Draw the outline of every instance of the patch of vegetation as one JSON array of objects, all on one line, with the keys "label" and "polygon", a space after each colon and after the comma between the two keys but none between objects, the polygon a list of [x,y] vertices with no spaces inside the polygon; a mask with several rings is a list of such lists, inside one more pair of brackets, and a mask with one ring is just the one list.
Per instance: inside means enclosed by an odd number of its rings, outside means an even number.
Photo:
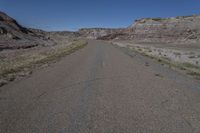
[{"label": "patch of vegetation", "polygon": [[162,60],[160,59],[158,59],[158,62],[162,62]]},{"label": "patch of vegetation", "polygon": [[196,69],[200,69],[200,67],[192,64],[190,63],[183,63],[183,65],[182,63],[183,67],[192,68]]},{"label": "patch of vegetation", "polygon": [[[144,56],[148,57],[152,59],[156,60],[163,65],[166,65],[177,70],[176,68],[177,68],[183,71],[197,79],[200,79],[200,66],[198,66],[198,64],[199,62],[196,63],[197,65],[196,65],[189,63],[180,63],[174,62],[170,59],[165,56],[163,57],[154,56],[147,53],[142,52],[142,50],[139,50],[137,49],[135,50]],[[177,55],[181,55],[181,53],[176,52],[173,54]],[[160,75],[155,75],[158,76]]]},{"label": "patch of vegetation", "polygon": [[187,53],[190,55],[194,55],[196,53],[192,52]]},{"label": "patch of vegetation", "polygon": [[200,76],[200,73],[194,72],[188,72],[188,74],[195,76]]},{"label": "patch of vegetation", "polygon": [[54,50],[47,53],[43,54],[34,55],[29,57],[16,57],[16,58],[15,62],[5,62],[0,64],[0,79],[3,79],[9,81],[14,80],[17,75],[17,73],[23,72],[25,73],[30,72],[33,68],[41,66],[57,60],[78,50],[86,46],[88,42],[84,41],[75,41],[77,42],[73,42],[70,46],[60,47],[55,47],[55,49]]},{"label": "patch of vegetation", "polygon": [[185,71],[186,73],[187,74],[188,74],[197,79],[200,79],[200,67],[192,64],[190,63],[181,63],[183,64],[178,63],[174,63],[172,62],[171,64],[172,66],[180,69],[181,70]]},{"label": "patch of vegetation", "polygon": [[35,61],[34,63],[37,64],[42,64],[47,63],[51,61],[53,61],[59,58],[63,57],[72,53],[84,47],[87,43],[77,42],[75,43],[72,44],[72,45],[65,48],[60,48],[55,51],[56,52],[49,53],[43,58],[40,59]]}]

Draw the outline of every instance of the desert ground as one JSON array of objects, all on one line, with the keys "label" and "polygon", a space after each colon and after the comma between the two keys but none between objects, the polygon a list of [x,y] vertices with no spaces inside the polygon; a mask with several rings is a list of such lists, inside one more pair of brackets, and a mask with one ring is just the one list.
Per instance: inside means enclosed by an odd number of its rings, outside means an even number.
[{"label": "desert ground", "polygon": [[200,77],[200,45],[198,44],[191,44],[193,45],[187,44],[175,44],[151,43],[138,43],[130,41],[113,41],[115,42],[111,42],[111,43],[120,47],[128,49],[133,51],[134,52],[136,51],[142,54],[143,55],[156,60],[160,63],[167,66],[179,71],[180,72],[182,72],[191,76],[194,78],[199,79]]},{"label": "desert ground", "polygon": [[[66,39],[61,39],[63,40],[59,40],[59,43],[54,45],[46,46],[39,46],[31,48],[26,49],[6,50],[0,52],[0,60],[1,58],[0,65],[0,86],[2,86],[10,82],[19,78],[22,78],[31,74],[33,70],[42,67],[48,66],[49,64],[58,60],[62,57],[72,53],[81,48],[88,43],[84,40],[77,40],[69,41]],[[61,41],[65,41],[61,43],[60,44]]]},{"label": "desert ground", "polygon": [[29,77],[20,81],[16,81],[2,87],[0,95],[1,124],[0,126],[1,132],[14,132],[18,133],[25,132],[68,132],[72,133],[79,132],[85,133],[92,132],[98,133],[107,132],[176,132],[184,133],[200,131],[200,120],[199,122],[200,111],[199,96],[200,92],[199,83],[184,75],[173,70],[165,67],[148,58],[137,53],[129,53],[125,50],[119,48],[102,41],[89,41],[88,45],[84,48],[70,55],[63,58],[58,62],[44,69],[37,70]]},{"label": "desert ground", "polygon": [[22,26],[15,20],[4,13],[0,11],[0,133],[200,133],[200,127],[200,32],[199,27],[200,15],[178,17],[161,19],[162,18],[150,18],[137,20],[134,24],[126,28],[115,29],[101,28],[83,28],[76,32],[62,31],[45,31],[38,29],[26,28]]}]

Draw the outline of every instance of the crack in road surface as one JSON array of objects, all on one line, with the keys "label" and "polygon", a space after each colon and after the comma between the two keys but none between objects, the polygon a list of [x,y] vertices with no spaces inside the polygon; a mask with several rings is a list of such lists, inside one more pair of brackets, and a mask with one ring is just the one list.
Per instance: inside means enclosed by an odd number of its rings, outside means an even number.
[{"label": "crack in road surface", "polygon": [[[20,81],[16,81],[1,88],[0,97],[0,133],[66,133],[132,133],[136,132],[140,133],[169,133],[173,132],[180,133],[200,132],[200,96],[199,83],[174,71],[157,64],[153,61],[136,53],[131,54],[106,43],[102,41],[94,41],[90,40],[88,45],[84,48],[71,55],[67,56],[60,61],[45,69],[37,70],[29,77]],[[163,78],[158,78],[161,74]]]}]

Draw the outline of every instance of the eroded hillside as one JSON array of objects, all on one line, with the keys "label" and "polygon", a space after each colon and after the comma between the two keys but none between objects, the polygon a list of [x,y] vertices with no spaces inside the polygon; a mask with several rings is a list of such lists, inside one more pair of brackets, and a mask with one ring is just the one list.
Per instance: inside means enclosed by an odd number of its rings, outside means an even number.
[{"label": "eroded hillside", "polygon": [[171,42],[182,43],[196,43],[200,41],[200,15],[194,15],[192,16],[187,16],[172,18],[148,18],[136,20],[135,23],[121,31],[113,34],[110,34],[99,39],[109,40],[112,39],[129,40],[133,40],[137,42],[162,42],[167,43]]}]

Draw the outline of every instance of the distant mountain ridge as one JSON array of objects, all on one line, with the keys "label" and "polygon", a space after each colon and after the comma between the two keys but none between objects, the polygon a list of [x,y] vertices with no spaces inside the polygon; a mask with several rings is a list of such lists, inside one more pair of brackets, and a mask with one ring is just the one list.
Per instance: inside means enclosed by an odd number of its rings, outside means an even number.
[{"label": "distant mountain ridge", "polygon": [[26,28],[22,26],[14,19],[2,12],[0,12],[0,49],[11,49],[31,47],[41,45],[53,45],[54,41],[50,38],[64,36],[69,38],[80,37],[92,39],[109,40],[131,40],[137,42],[142,42],[175,43],[200,43],[200,15],[183,16],[179,17],[167,18],[145,18],[137,20],[132,24],[126,28],[112,29],[114,28],[83,28],[76,32],[62,31],[64,32],[48,32],[38,29]]},{"label": "distant mountain ridge", "polygon": [[126,28],[121,32],[119,32],[112,34],[99,38],[100,39],[108,40],[113,39],[129,40],[133,40],[139,42],[164,42],[168,43],[169,42],[192,43],[196,43],[200,41],[200,15],[192,15],[190,16],[186,16],[167,18],[146,18],[137,20],[131,25],[127,28]]}]

